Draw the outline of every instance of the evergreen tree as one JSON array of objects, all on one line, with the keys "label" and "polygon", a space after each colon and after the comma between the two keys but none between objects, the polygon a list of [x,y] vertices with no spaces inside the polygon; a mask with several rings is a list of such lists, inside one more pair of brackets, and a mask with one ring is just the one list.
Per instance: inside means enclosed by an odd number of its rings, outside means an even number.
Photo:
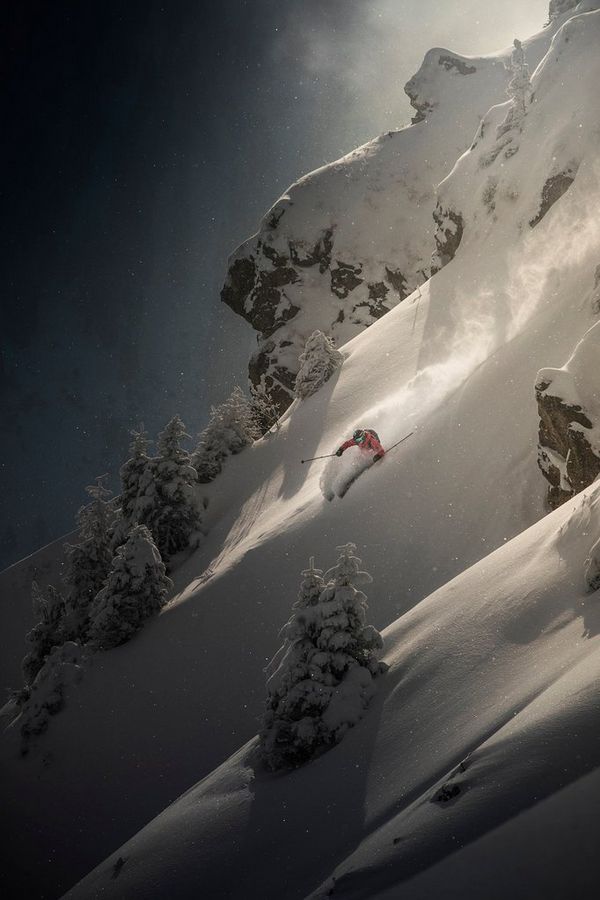
[{"label": "evergreen tree", "polygon": [[45,595],[34,580],[32,584],[32,604],[36,623],[26,637],[30,650],[23,659],[22,666],[25,684],[30,685],[43,665],[44,661],[54,646],[60,646],[65,640],[64,628],[65,602],[61,594],[52,586],[48,586]]},{"label": "evergreen tree", "polygon": [[519,150],[519,136],[523,129],[532,92],[529,69],[525,57],[523,46],[519,40],[515,39],[509,67],[511,78],[507,90],[508,95],[512,101],[509,107],[506,117],[499,127],[497,132],[498,142],[496,150],[491,153],[494,159],[503,148],[505,158],[509,158]]},{"label": "evergreen tree", "polygon": [[172,587],[172,583],[165,573],[165,568],[158,550],[148,529],[141,524],[132,528],[125,544],[118,548],[105,585],[96,597],[90,615],[89,641],[93,648],[106,650],[126,642],[140,629],[145,621],[164,606],[168,590]]},{"label": "evergreen tree", "polygon": [[194,488],[197,483],[197,473],[191,463],[190,455],[180,444],[187,436],[184,425],[179,416],[174,416],[159,435],[158,444],[158,456],[152,460],[151,470],[147,466],[142,477],[147,479],[151,471],[152,479],[146,486],[142,481],[143,493],[143,504],[137,506],[140,521],[148,527],[163,559],[168,561],[171,556],[187,547],[202,523]]},{"label": "evergreen tree", "polygon": [[355,585],[372,580],[367,573],[360,571],[360,560],[354,556],[355,545],[349,544],[341,548],[337,565],[326,573],[327,584],[311,559],[309,569],[304,571],[299,597],[293,607],[294,613],[282,632],[284,644],[268,670],[266,711],[260,736],[262,755],[267,766],[274,769],[300,765],[319,752],[340,741],[346,731],[360,719],[374,691],[373,679],[388,668],[377,661],[377,654],[382,646],[381,636],[373,627],[365,625],[366,597]]},{"label": "evergreen tree", "polygon": [[31,684],[23,693],[19,704],[21,712],[19,720],[21,734],[23,739],[22,754],[26,753],[31,739],[41,734],[47,729],[50,717],[58,713],[64,707],[68,690],[71,685],[76,684],[82,679],[85,663],[85,652],[80,644],[67,641],[59,646],[54,646],[47,655]]},{"label": "evergreen tree", "polygon": [[149,444],[147,434],[142,426],[140,431],[132,431],[133,440],[130,446],[131,457],[124,463],[120,470],[121,484],[121,505],[123,518],[130,524],[136,524],[142,519],[146,508],[149,504],[144,491],[148,487],[150,465],[151,461],[147,452]]},{"label": "evergreen tree", "polygon": [[210,420],[208,425],[201,434],[192,461],[198,473],[198,480],[202,483],[209,483],[221,472],[223,462],[228,456],[237,454],[261,435],[255,423],[255,418],[251,403],[241,389],[236,386],[229,398],[217,407],[212,407]]},{"label": "evergreen tree", "polygon": [[513,126],[522,129],[532,91],[529,70],[525,57],[525,53],[521,42],[515,38],[511,59],[510,69],[512,74],[508,87],[508,93],[514,107]]},{"label": "evergreen tree", "polygon": [[276,402],[262,380],[258,385],[251,384],[250,389],[250,398],[252,419],[256,432],[260,435],[266,434],[274,426],[278,431],[280,427],[279,418],[280,414]]},{"label": "evergreen tree", "polygon": [[102,586],[108,574],[112,557],[111,543],[115,514],[109,500],[111,494],[102,483],[105,475],[96,479],[96,484],[85,489],[93,501],[79,510],[77,517],[80,542],[73,545],[66,545],[67,567],[64,580],[68,588],[66,601],[67,619],[67,635],[70,639],[85,641],[87,631],[89,608],[94,598]]},{"label": "evergreen tree", "polygon": [[155,493],[154,476],[154,460],[148,456],[149,439],[142,425],[140,430],[130,432],[133,439],[129,447],[131,455],[120,468],[121,490],[120,498],[121,506],[117,512],[112,534],[112,548],[113,552],[125,541],[130,530],[133,525],[143,523],[148,512],[152,507]]},{"label": "evergreen tree", "polygon": [[[308,629],[312,629],[312,619],[310,615],[306,617],[297,611],[314,606],[318,603],[320,594],[325,585],[322,575],[322,570],[314,567],[314,557],[310,557],[308,569],[302,571],[303,578],[297,600],[292,604],[293,615],[286,625],[281,629],[279,636],[284,639],[284,643],[264,670],[269,678],[280,666],[281,662],[297,639],[302,637]],[[278,679],[270,683],[273,687]]]},{"label": "evergreen tree", "polygon": [[377,653],[383,646],[381,635],[373,626],[365,625],[367,605],[366,596],[354,586],[373,582],[371,576],[360,568],[362,561],[354,555],[356,547],[352,542],[337,548],[340,554],[337,564],[324,574],[328,583],[320,599],[322,607],[322,626],[318,641],[319,648],[332,653],[331,666],[336,676],[342,676],[357,665],[363,667],[376,677],[382,670],[382,664],[377,661]]},{"label": "evergreen tree", "polygon": [[334,346],[333,341],[322,332],[317,330],[308,338],[304,350],[299,359],[300,363],[300,368],[296,377],[295,388],[296,397],[304,399],[313,394],[330,378],[336,369],[343,364],[343,356]]},{"label": "evergreen tree", "polygon": [[199,483],[208,483],[214,480],[221,471],[223,459],[227,456],[227,450],[222,439],[220,427],[220,408],[212,406],[210,413],[209,423],[199,436],[197,445],[192,455],[192,463],[197,473]]}]

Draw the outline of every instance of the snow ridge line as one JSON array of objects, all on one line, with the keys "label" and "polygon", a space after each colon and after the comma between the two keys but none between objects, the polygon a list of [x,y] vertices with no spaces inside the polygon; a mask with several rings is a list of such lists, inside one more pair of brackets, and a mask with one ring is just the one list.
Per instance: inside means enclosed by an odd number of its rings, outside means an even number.
[{"label": "snow ridge line", "polygon": [[[432,858],[430,845],[428,856],[403,876],[395,865],[392,873],[383,864],[376,869],[359,868],[350,870],[323,883],[317,891],[309,895],[307,900],[324,900],[332,895],[328,892],[334,884],[336,894],[347,900],[371,900],[379,891],[410,880],[422,872],[436,865],[453,852],[477,840],[578,779],[593,770],[595,763],[591,760],[581,771],[559,768],[562,774],[572,776],[544,790],[544,780],[548,780],[548,772],[540,773],[538,786],[531,802],[512,810],[507,809],[502,816],[483,821],[484,829],[458,845],[440,847],[440,855]],[[571,672],[587,662],[590,656],[598,652],[598,646],[592,645],[589,650],[542,687],[531,691],[527,698],[511,713],[506,715],[497,727],[489,729],[486,735],[466,753],[455,756],[456,762],[437,778],[429,779],[409,794],[410,799],[397,814],[387,819],[384,811],[375,820],[375,827],[366,829],[363,843],[367,843],[372,837],[420,806],[430,802],[435,791],[454,776],[462,761],[469,760],[469,767],[476,761],[475,754],[513,722],[518,720],[528,708],[562,681],[568,678]],[[596,695],[591,681],[588,685],[588,693],[592,696]],[[577,716],[578,708],[571,706],[573,716]],[[343,865],[351,858],[351,854],[337,865]],[[405,862],[410,867],[410,855]],[[383,839],[380,844],[390,843]],[[552,709],[550,716],[557,713]],[[600,707],[597,712],[600,719]]]}]

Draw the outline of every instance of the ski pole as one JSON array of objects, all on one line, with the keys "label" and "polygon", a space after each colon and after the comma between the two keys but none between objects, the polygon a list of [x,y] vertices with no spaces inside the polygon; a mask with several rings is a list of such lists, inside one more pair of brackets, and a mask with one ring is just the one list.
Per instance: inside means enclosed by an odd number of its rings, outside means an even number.
[{"label": "ski pole", "polygon": [[401,439],[398,441],[387,450],[386,453],[388,453],[397,446],[414,434],[415,432],[413,431],[406,435]]},{"label": "ski pole", "polygon": [[332,454],[328,454],[307,459],[301,459],[300,461],[302,464],[308,462],[315,460],[332,457],[336,455],[335,453],[330,453]]}]

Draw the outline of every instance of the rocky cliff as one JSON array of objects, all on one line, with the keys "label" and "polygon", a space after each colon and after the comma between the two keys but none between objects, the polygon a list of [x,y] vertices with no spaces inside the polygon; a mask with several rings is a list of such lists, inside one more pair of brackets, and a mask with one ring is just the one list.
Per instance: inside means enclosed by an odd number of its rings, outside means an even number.
[{"label": "rocky cliff", "polygon": [[[264,382],[273,392],[282,410],[290,404],[299,355],[309,334],[319,328],[341,346],[394,307],[430,276],[432,253],[457,244],[459,237],[436,238],[436,187],[469,144],[485,109],[504,97],[508,76],[502,57],[467,59],[440,48],[429,51],[419,72],[404,87],[415,112],[412,125],[380,137],[331,164],[309,174],[290,187],[265,216],[257,233],[232,255],[221,299],[256,329],[259,345],[248,366],[252,383]],[[461,95],[460,113],[452,98]],[[446,248],[445,259],[453,255]]]},{"label": "rocky cliff", "polygon": [[535,389],[540,419],[539,427],[538,464],[548,483],[548,505],[555,508],[592,483],[600,473],[600,338],[600,322],[596,322],[578,344],[569,362],[561,369],[545,368],[538,373]]},{"label": "rocky cliff", "polygon": [[[232,254],[221,299],[255,328],[259,345],[248,366],[251,382],[268,386],[283,411],[291,401],[299,356],[309,335],[318,328],[341,346],[386,313],[454,257],[463,237],[468,206],[442,183],[468,148],[474,178],[465,178],[463,171],[455,181],[470,188],[485,214],[493,217],[498,196],[514,200],[514,179],[508,179],[503,169],[510,134],[498,142],[496,131],[505,119],[511,48],[493,57],[466,58],[439,47],[427,52],[420,70],[404,87],[415,113],[410,126],[380,137],[295,182],[265,215],[256,233]],[[537,201],[529,210],[529,225],[535,225],[572,182],[578,161],[561,153],[555,160],[542,160]],[[574,3],[551,3],[549,26],[523,45],[531,72],[538,65]]]}]

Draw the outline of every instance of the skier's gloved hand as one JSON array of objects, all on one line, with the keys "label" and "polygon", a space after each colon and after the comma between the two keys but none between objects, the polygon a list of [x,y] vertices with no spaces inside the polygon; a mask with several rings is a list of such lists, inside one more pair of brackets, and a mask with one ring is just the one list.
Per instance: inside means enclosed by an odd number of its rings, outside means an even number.
[{"label": "skier's gloved hand", "polygon": [[343,452],[341,449],[338,449],[335,454],[337,457],[341,457]]}]

